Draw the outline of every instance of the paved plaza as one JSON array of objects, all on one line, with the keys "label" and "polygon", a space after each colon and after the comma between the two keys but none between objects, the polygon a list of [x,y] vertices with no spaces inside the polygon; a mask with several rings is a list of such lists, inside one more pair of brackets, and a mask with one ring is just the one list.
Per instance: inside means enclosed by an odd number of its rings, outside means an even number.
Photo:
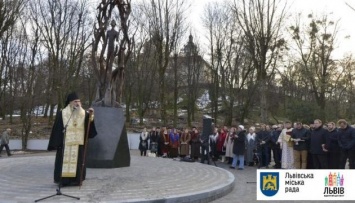
[{"label": "paved plaza", "polygon": [[[81,188],[77,187],[68,187],[62,188],[62,192],[66,194],[81,197],[80,201],[74,200],[61,196],[56,196],[42,202],[159,202],[199,202],[228,203],[248,203],[256,202],[256,167],[247,167],[243,170],[230,169],[229,165],[216,161],[217,166],[197,163],[190,163],[177,161],[170,159],[146,157],[140,157],[137,150],[131,150],[131,167],[115,169],[87,169],[87,179]],[[55,193],[56,186],[53,182],[53,176],[54,153],[47,153],[21,154],[8,157],[4,154],[0,159],[0,181],[1,187],[0,202],[13,203],[32,202],[36,199],[42,198]],[[309,202],[314,203],[323,201],[278,201],[281,202]]]},{"label": "paved plaza", "polygon": [[[163,158],[143,157],[138,156],[133,153],[130,167],[111,169],[87,169],[87,178],[84,182],[82,187],[66,187],[62,188],[62,192],[68,195],[80,197],[80,201],[68,198],[64,196],[56,196],[42,202],[208,202],[225,195],[233,189],[235,177],[231,173],[224,169],[198,163],[181,162],[176,160]],[[54,153],[38,153],[33,155],[14,155],[8,158],[4,153],[0,160],[0,183],[1,187],[0,202],[14,202],[18,203],[33,202],[37,199],[45,197],[56,193],[56,186],[53,181]]]}]

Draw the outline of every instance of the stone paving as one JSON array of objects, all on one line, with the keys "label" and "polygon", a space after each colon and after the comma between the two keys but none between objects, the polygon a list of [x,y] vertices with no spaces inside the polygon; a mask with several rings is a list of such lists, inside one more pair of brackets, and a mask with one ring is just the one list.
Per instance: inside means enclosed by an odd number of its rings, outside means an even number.
[{"label": "stone paving", "polygon": [[[208,202],[223,196],[233,190],[235,177],[231,173],[224,169],[208,165],[197,163],[190,163],[169,159],[137,156],[133,154],[131,157],[131,166],[129,167],[114,169],[87,169],[87,175],[82,187],[65,187],[61,190],[63,194],[80,197],[80,201],[69,198],[61,195],[57,195],[49,199],[44,200],[43,202]],[[15,154],[11,158],[4,155],[0,158],[0,202],[19,203],[30,202],[56,193],[57,186],[53,182],[54,153],[38,153],[30,155],[19,155]]]},{"label": "stone paving", "polygon": [[[79,191],[78,187],[63,188],[61,192],[81,197],[80,202],[115,202],[111,199],[118,198],[116,202],[184,202],[193,202],[234,203],[250,203],[257,202],[256,197],[256,167],[245,167],[245,170],[240,170],[230,169],[228,164],[217,161],[217,168],[212,165],[204,165],[197,163],[188,163],[176,161],[169,159],[145,157],[138,157],[138,150],[131,150],[132,159],[131,163],[131,167],[118,169],[88,169],[87,179],[82,187]],[[56,186],[51,183],[52,177],[54,157],[53,153],[45,153],[17,155],[8,158],[3,152],[3,156],[0,160],[0,183],[1,185],[0,202],[32,202],[36,199],[55,193]],[[223,185],[224,189],[220,190],[213,195],[206,195],[214,189],[211,185],[214,180]],[[57,196],[52,199],[43,201],[44,202],[79,202],[62,197]],[[325,201],[272,201],[275,202],[283,202],[320,203]],[[168,184],[177,179],[172,178],[171,173],[183,179],[178,183]],[[146,194],[146,199],[142,198],[128,199],[138,192],[141,196]],[[219,169],[223,169],[230,172],[230,174],[220,175],[225,172]],[[228,176],[231,174],[236,178],[234,182]],[[161,182],[156,182],[152,180],[160,177]],[[327,201],[327,203],[332,203],[337,201]],[[196,200],[201,197],[205,197],[204,199]],[[152,192],[150,187],[155,188]],[[227,183],[223,179],[228,179]]]}]

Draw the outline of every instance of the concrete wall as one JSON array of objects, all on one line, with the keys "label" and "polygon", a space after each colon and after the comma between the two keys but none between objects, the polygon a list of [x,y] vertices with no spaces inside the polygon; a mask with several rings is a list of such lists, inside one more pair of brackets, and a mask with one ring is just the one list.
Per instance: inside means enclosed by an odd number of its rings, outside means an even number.
[{"label": "concrete wall", "polygon": [[[32,150],[47,150],[47,148],[49,140],[47,139],[42,140],[38,139],[33,139],[35,140],[28,140],[27,147],[27,149]],[[139,141],[139,133],[128,133],[128,137],[129,147],[131,149],[138,149]],[[10,139],[9,146],[10,146],[10,150],[18,150],[22,148],[22,140]]]}]

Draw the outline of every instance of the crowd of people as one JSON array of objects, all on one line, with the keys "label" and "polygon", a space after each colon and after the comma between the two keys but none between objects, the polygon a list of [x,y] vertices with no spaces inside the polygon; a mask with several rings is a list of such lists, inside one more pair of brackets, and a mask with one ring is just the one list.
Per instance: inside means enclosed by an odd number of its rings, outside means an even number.
[{"label": "crowd of people", "polygon": [[[262,124],[256,129],[253,125],[247,129],[242,125],[235,127],[213,127],[213,133],[206,139],[197,128],[177,130],[179,129],[162,127],[161,129],[153,127],[151,130],[144,129],[140,136],[139,150],[141,151],[141,156],[147,156],[147,151],[159,157],[166,157],[173,158],[180,157],[187,160],[206,162],[215,161],[219,160],[228,164],[234,169],[243,170],[245,165],[261,168],[304,169],[345,169],[347,161],[349,161],[349,169],[355,169],[355,128],[349,125],[346,120],[342,119],[337,122],[337,126],[333,121],[323,125],[322,120],[316,119],[311,125],[305,125],[300,122],[293,123],[289,122],[272,126],[268,125]],[[273,159],[274,164],[271,165]]]}]

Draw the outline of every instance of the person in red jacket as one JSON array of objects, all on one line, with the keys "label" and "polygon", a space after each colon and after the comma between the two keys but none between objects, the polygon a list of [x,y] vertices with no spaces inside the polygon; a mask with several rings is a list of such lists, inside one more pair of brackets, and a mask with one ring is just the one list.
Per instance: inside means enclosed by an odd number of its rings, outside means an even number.
[{"label": "person in red jacket", "polygon": [[224,157],[225,153],[225,149],[224,144],[226,137],[226,133],[223,128],[222,130],[221,128],[219,135],[217,139],[216,147],[217,153],[219,157],[222,157],[222,162],[224,162],[225,156]]}]

